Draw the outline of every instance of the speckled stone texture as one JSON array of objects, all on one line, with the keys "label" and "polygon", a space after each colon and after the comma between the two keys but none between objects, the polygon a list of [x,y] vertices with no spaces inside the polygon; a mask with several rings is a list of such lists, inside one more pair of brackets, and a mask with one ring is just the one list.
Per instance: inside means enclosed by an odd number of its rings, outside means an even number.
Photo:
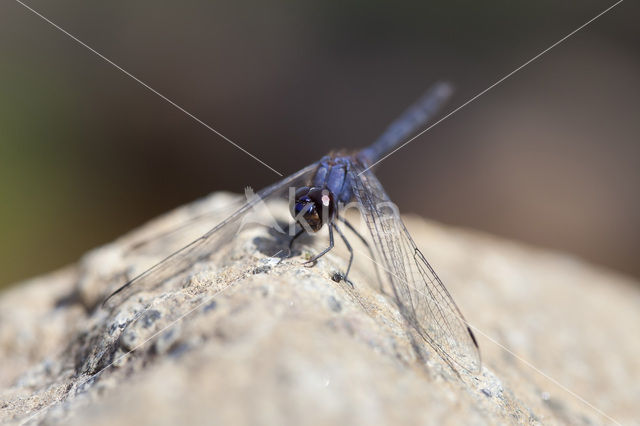
[{"label": "speckled stone texture", "polygon": [[[351,286],[331,278],[345,266],[343,250],[337,249],[310,268],[300,265],[307,256],[326,244],[326,233],[305,239],[291,258],[270,257],[286,246],[286,239],[263,228],[248,229],[236,236],[223,254],[194,264],[181,276],[103,309],[99,302],[121,283],[204,231],[236,207],[239,199],[226,194],[216,194],[170,213],[85,256],[78,264],[14,287],[0,295],[0,422],[12,424],[328,424],[611,424],[638,424],[640,413],[640,283],[565,255],[534,249],[486,235],[439,225],[416,218],[406,218],[408,229],[447,286],[478,336],[483,360],[481,375],[456,374],[423,343],[415,344],[391,298],[379,293],[371,264],[357,252]],[[176,228],[186,221],[210,211],[216,212],[188,226]]]}]

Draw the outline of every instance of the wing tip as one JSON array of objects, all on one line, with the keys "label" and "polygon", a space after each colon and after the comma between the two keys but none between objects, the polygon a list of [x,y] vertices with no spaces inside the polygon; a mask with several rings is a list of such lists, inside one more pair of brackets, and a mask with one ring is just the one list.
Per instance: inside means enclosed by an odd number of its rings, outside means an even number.
[{"label": "wing tip", "polygon": [[481,372],[482,368],[482,362],[481,358],[479,345],[477,341],[476,337],[471,328],[469,325],[466,325],[466,328],[469,335],[472,341],[477,353],[478,361],[477,365],[474,371],[469,371],[474,374],[478,374]]}]

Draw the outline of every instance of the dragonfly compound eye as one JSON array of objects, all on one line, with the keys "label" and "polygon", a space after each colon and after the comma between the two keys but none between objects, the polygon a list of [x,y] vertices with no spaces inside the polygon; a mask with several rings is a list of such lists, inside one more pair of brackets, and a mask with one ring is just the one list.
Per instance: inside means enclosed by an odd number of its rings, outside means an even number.
[{"label": "dragonfly compound eye", "polygon": [[332,219],[334,214],[335,208],[334,198],[330,191],[320,188],[315,188],[304,187],[297,190],[295,202],[292,213],[295,219],[304,227],[303,221],[315,232],[321,229],[324,223]]},{"label": "dragonfly compound eye", "polygon": [[[113,314],[124,300],[141,291],[151,291],[168,278],[184,272],[194,264],[210,257],[218,249],[235,241],[220,241],[235,231],[233,223],[247,219],[258,201],[274,201],[291,188],[291,182],[309,181],[309,186],[299,187],[288,199],[291,216],[302,227],[289,242],[289,250],[296,238],[306,232],[315,232],[328,225],[329,246],[304,263],[311,264],[334,248],[334,230],[339,235],[350,253],[345,275],[335,275],[333,279],[347,282],[357,292],[348,277],[354,254],[345,236],[336,223],[340,203],[354,202],[364,218],[373,247],[345,220],[340,221],[367,245],[373,260],[375,247],[387,280],[380,282],[380,295],[388,295],[388,289],[394,296],[394,304],[411,334],[421,338],[411,342],[415,345],[428,344],[441,359],[458,374],[463,369],[474,376],[482,373],[480,355],[477,342],[469,326],[446,289],[407,231],[396,209],[370,168],[400,148],[411,135],[415,135],[434,115],[452,91],[445,82],[437,85],[388,127],[381,137],[369,147],[352,154],[337,152],[330,154],[260,192],[264,197],[250,200],[216,227],[195,241],[126,283],[113,292],[103,303]],[[392,214],[387,214],[383,209],[392,209]]]}]

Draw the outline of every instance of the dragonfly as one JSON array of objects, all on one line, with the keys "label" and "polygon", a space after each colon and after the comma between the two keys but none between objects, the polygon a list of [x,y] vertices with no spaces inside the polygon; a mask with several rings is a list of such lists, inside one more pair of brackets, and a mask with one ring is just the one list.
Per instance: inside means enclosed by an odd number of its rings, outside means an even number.
[{"label": "dragonfly", "polygon": [[[327,227],[329,239],[329,245],[304,263],[309,267],[334,248],[334,232],[338,234],[350,254],[347,269],[339,278],[353,285],[348,278],[355,254],[342,226],[357,236],[374,255],[371,245],[375,248],[376,263],[381,270],[391,297],[408,327],[427,344],[456,372],[463,370],[476,375],[481,367],[479,347],[472,330],[443,283],[411,237],[397,209],[372,171],[373,166],[425,126],[435,115],[452,93],[452,85],[442,82],[435,85],[386,128],[379,138],[366,148],[354,153],[334,152],[248,198],[236,211],[197,239],[124,284],[108,296],[103,305],[130,297],[134,292],[154,287],[189,269],[195,263],[206,259],[234,239],[234,235],[239,232],[250,213],[264,208],[265,202],[279,198],[288,198],[290,213],[294,220],[295,229],[289,243],[287,256],[291,255],[291,249],[302,234],[314,234]],[[356,206],[368,232],[370,244],[347,219],[344,213],[346,205]]]}]

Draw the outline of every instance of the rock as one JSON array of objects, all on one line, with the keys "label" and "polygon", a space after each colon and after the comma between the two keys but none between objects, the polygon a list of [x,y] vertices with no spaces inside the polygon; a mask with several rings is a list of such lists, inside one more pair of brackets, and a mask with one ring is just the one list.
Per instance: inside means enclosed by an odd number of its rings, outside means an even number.
[{"label": "rock", "polygon": [[[453,372],[426,344],[412,345],[411,336],[391,298],[379,293],[370,262],[357,254],[349,284],[334,278],[346,266],[340,248],[320,259],[314,267],[301,266],[302,261],[327,242],[322,234],[305,239],[290,259],[278,254],[287,241],[264,228],[246,229],[220,255],[191,264],[183,273],[102,308],[100,303],[111,291],[222,219],[241,201],[235,196],[216,194],[163,216],[119,239],[86,255],[78,264],[19,285],[0,295],[0,419],[3,423],[90,424],[459,424],[581,424],[634,423],[640,419],[640,287],[638,282],[592,266],[567,255],[534,249],[479,233],[452,228],[414,218],[406,218],[410,232],[438,272],[477,334],[483,358],[482,372],[475,376]],[[178,225],[196,216],[200,219],[185,226]]]}]

